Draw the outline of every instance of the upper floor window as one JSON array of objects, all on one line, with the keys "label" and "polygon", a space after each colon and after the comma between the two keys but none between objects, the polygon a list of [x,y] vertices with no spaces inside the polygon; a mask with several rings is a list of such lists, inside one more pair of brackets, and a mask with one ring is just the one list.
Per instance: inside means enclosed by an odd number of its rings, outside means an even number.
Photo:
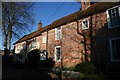
[{"label": "upper floor window", "polygon": [[18,44],[17,49],[17,51],[20,51],[21,49],[21,44]]},{"label": "upper floor window", "polygon": [[56,29],[55,27],[55,40],[60,40],[62,36],[61,33],[61,27],[57,27]]},{"label": "upper floor window", "polygon": [[110,39],[110,47],[111,59],[113,61],[120,61],[120,38],[115,38],[117,39]]},{"label": "upper floor window", "polygon": [[82,22],[82,30],[90,28],[89,27],[89,23],[88,19],[83,19]]},{"label": "upper floor window", "polygon": [[61,46],[56,46],[55,49],[55,61],[61,61]]},{"label": "upper floor window", "polygon": [[111,8],[106,11],[107,15],[108,24],[108,28],[112,28],[120,26],[120,7],[118,6]]},{"label": "upper floor window", "polygon": [[42,43],[46,43],[46,36],[42,36]]},{"label": "upper floor window", "polygon": [[36,46],[36,38],[32,40],[31,44],[31,48],[35,48]]}]

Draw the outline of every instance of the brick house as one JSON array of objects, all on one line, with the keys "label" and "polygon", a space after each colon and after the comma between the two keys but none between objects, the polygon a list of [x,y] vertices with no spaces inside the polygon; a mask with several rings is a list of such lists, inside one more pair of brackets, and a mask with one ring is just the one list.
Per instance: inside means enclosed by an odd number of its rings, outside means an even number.
[{"label": "brick house", "polygon": [[[24,62],[29,51],[33,50],[34,49],[41,49],[39,50],[43,51],[43,55],[40,54],[42,59],[46,59],[45,55],[48,54],[48,58],[53,58],[53,59],[55,62],[55,66],[58,67],[62,65],[62,66],[67,67],[73,67],[78,64],[86,60],[89,61],[94,60],[92,61],[100,63],[104,63],[113,62],[111,61],[119,62],[120,60],[120,48],[119,50],[120,44],[120,34],[119,36],[120,28],[120,22],[119,24],[120,18],[120,3],[118,2],[105,2],[95,3],[85,2],[81,2],[82,6],[81,10],[80,10],[69,15],[59,19],[50,24],[50,25],[43,27],[41,22],[38,23],[38,30],[36,30],[36,31],[24,36],[15,43],[14,42],[15,49],[15,53],[19,55],[19,56],[17,59],[19,59],[19,61]],[[21,54],[23,56],[21,57],[20,57]]]}]

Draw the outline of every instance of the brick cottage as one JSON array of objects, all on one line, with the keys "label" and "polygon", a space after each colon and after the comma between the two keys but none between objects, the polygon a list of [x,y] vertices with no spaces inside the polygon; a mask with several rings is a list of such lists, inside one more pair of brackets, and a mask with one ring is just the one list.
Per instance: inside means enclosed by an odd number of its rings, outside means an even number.
[{"label": "brick cottage", "polygon": [[[86,2],[81,2],[82,6],[80,10],[69,15],[59,19],[50,24],[50,25],[43,27],[41,22],[38,23],[38,30],[24,36],[15,43],[14,44],[15,48],[16,60],[18,60],[24,63],[24,62],[29,51],[34,50],[32,49],[37,49],[41,50],[44,54],[40,54],[40,59],[42,60],[46,59],[46,54],[48,54],[47,56],[48,58],[52,58],[55,62],[55,66],[57,67],[61,66],[61,62],[64,67],[73,67],[83,62],[84,61],[91,61],[91,60],[95,62],[101,63],[118,62],[120,61],[120,13],[120,3],[118,2],[100,2],[96,3]],[[22,57],[19,56],[22,55]]]}]

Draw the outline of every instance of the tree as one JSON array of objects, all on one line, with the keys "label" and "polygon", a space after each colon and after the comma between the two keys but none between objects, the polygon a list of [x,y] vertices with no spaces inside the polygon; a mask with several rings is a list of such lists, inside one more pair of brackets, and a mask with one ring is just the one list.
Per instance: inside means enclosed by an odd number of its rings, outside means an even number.
[{"label": "tree", "polygon": [[33,5],[32,3],[14,2],[3,2],[2,5],[2,28],[4,40],[4,49],[6,49],[10,50],[11,46],[11,39],[15,39],[20,38],[20,36],[24,34],[28,31],[30,31],[31,26],[34,22],[33,16],[31,15],[33,15],[32,10],[32,5]]}]

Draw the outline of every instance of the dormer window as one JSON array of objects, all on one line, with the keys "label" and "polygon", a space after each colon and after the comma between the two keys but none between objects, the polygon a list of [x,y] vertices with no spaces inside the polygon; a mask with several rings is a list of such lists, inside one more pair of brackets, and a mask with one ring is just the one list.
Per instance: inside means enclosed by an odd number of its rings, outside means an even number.
[{"label": "dormer window", "polygon": [[89,27],[89,23],[88,19],[83,19],[82,22],[82,30],[88,29]]},{"label": "dormer window", "polygon": [[108,24],[108,28],[110,28],[119,27],[120,25],[120,7],[118,6],[111,8],[106,11],[107,15]]}]

